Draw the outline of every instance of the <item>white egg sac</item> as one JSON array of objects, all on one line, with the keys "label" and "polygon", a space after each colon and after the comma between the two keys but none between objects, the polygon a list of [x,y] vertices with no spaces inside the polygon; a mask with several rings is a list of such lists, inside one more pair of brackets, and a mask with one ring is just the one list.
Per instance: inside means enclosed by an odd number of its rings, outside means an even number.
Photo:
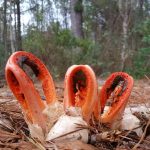
[{"label": "white egg sac", "polygon": [[66,115],[64,115],[60,117],[56,123],[51,129],[47,136],[46,141],[55,140],[61,140],[65,139],[70,140],[76,140],[78,139],[86,143],[88,142],[88,136],[89,132],[88,129],[84,129],[84,128],[80,130],[79,131],[79,126],[78,124],[86,126],[87,124],[80,116],[78,117],[74,117]]}]

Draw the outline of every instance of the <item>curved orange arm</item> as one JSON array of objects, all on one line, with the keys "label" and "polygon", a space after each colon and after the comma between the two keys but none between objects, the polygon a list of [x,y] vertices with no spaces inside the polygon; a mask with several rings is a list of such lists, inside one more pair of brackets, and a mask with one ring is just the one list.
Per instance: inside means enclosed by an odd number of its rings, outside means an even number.
[{"label": "curved orange arm", "polygon": [[90,119],[94,108],[95,102],[97,98],[97,85],[95,73],[93,71],[88,65],[73,65],[68,69],[66,74],[65,76],[65,80],[64,99],[64,107],[65,109],[72,106],[75,107],[81,107],[82,111],[82,115],[84,119],[88,122]]},{"label": "curved orange arm", "polygon": [[53,103],[56,99],[56,94],[54,84],[51,76],[45,65],[36,57],[32,54],[27,52],[22,51],[18,51],[18,52],[13,53],[8,60],[5,70],[6,78],[8,84],[13,93],[21,105],[24,112],[25,117],[27,118],[30,123],[37,124],[44,130],[46,130],[46,119],[42,112],[45,107],[45,105],[40,96],[38,92],[35,88],[33,83],[29,76],[27,75],[23,69],[23,65],[25,64],[29,66],[33,71],[36,76],[41,82],[44,93],[46,97],[46,103],[48,104]]},{"label": "curved orange arm", "polygon": [[[108,123],[113,124],[117,119],[121,119],[122,113],[123,113],[129,98],[131,91],[133,87],[133,78],[126,73],[122,72],[118,72],[111,74],[106,81],[102,88],[100,92],[100,96],[101,110],[101,116],[96,116],[96,118],[99,118],[102,123]],[[109,110],[103,113],[105,105],[109,100],[110,105]]]}]

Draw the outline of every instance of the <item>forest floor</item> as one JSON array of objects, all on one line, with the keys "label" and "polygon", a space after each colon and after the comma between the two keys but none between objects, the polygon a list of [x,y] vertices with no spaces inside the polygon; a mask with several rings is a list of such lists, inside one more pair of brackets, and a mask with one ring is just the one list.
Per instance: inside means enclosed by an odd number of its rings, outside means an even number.
[{"label": "forest floor", "polygon": [[[146,131],[146,136],[142,135],[141,138],[133,134],[135,133],[131,133],[130,136],[123,136],[126,134],[120,133],[123,135],[122,138],[111,140],[108,139],[97,142],[92,145],[93,144],[85,144],[79,141],[69,142],[68,141],[61,143],[62,142],[56,143],[51,142],[49,143],[45,143],[47,144],[40,143],[33,139],[29,136],[29,131],[24,119],[22,113],[20,106],[17,101],[14,97],[12,93],[7,86],[5,82],[0,82],[0,150],[10,150],[14,149],[21,150],[25,149],[26,150],[34,150],[39,149],[44,150],[48,149],[59,150],[59,149],[66,150],[72,150],[70,149],[79,150],[97,150],[95,149],[104,150],[126,150],[131,149],[137,144],[138,144],[138,148],[136,149],[143,150],[150,150],[150,134],[149,117],[145,122],[145,126],[148,126],[147,133]],[[144,104],[148,107],[150,106],[150,83],[149,79],[142,79],[144,80],[139,80],[135,81],[133,91],[132,89],[131,97],[130,95],[128,106],[132,107],[133,106]],[[63,101],[63,82],[56,82],[57,98],[62,104]],[[104,82],[104,80],[99,80],[99,86],[101,87]],[[37,86],[40,92],[41,89],[38,83]]]}]

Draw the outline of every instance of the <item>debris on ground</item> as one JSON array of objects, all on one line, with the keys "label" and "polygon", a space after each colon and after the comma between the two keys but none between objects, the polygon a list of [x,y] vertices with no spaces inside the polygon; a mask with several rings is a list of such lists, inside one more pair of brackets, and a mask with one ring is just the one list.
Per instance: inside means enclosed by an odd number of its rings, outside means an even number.
[{"label": "debris on ground", "polygon": [[[61,149],[63,150],[67,149],[86,150],[130,150],[130,149],[135,150],[135,149],[140,150],[150,150],[150,119],[143,113],[137,112],[132,113],[140,120],[141,125],[143,132],[140,138],[134,131],[130,130],[124,131],[114,130],[110,130],[109,127],[100,124],[98,125],[94,124],[88,127],[90,131],[90,139],[88,145],[78,140],[74,141],[50,142],[41,143],[35,139],[31,138],[28,128],[23,116],[20,106],[16,100],[13,95],[7,87],[5,83],[0,88],[0,150],[13,150],[17,149],[22,150],[22,149],[29,150],[57,150]],[[138,105],[145,105],[148,109],[150,106],[150,84],[144,80],[135,81],[134,87],[130,97],[128,107],[134,107]],[[56,84],[56,89],[58,94],[57,98],[61,104],[63,101],[63,84],[64,83],[60,82]],[[37,83],[36,87],[43,95],[40,87]],[[80,127],[85,128],[84,125]]]}]

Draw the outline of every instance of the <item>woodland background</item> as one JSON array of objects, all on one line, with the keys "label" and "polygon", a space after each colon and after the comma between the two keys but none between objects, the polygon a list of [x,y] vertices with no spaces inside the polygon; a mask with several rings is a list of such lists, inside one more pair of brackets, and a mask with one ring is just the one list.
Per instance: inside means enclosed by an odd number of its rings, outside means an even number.
[{"label": "woodland background", "polygon": [[[67,68],[73,64],[87,64],[92,66],[97,75],[102,77],[112,72],[119,71],[125,71],[137,78],[141,78],[145,75],[150,76],[150,0],[74,0],[0,0],[0,73],[3,74],[4,72],[5,65],[9,56],[14,52],[18,50],[25,50],[33,53],[45,63],[55,79],[63,78]],[[29,22],[25,24],[25,23],[22,19],[23,15],[29,18]]]}]

